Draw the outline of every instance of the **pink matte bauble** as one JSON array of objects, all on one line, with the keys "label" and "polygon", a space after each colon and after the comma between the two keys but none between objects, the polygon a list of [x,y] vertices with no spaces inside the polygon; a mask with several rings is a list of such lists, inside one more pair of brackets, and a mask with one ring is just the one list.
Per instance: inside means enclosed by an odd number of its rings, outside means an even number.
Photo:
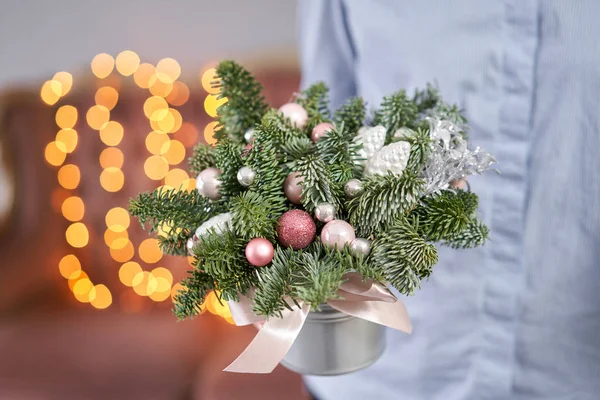
[{"label": "pink matte bauble", "polygon": [[308,120],[308,115],[305,109],[300,105],[296,103],[287,103],[280,107],[279,110],[282,114],[292,122],[292,124],[299,128],[303,128]]},{"label": "pink matte bauble", "polygon": [[213,200],[217,200],[221,197],[219,189],[220,189],[221,181],[217,178],[221,173],[220,169],[214,168],[207,168],[201,171],[196,180],[196,187],[199,193],[203,196],[205,196]]},{"label": "pink matte bauble", "polygon": [[316,226],[311,216],[305,211],[296,209],[287,211],[279,218],[277,231],[279,243],[285,247],[291,247],[295,250],[301,249],[306,247],[313,242],[316,235]]},{"label": "pink matte bauble", "polygon": [[267,239],[261,238],[254,238],[248,242],[245,250],[245,254],[248,261],[252,265],[257,267],[261,267],[265,266],[271,262],[274,256],[274,248],[272,244]]},{"label": "pink matte bauble", "polygon": [[301,199],[302,187],[301,183],[304,178],[298,172],[294,172],[289,174],[284,183],[284,193],[290,202],[296,205],[301,205],[302,203]]},{"label": "pink matte bauble", "polygon": [[349,245],[356,237],[354,228],[348,223],[342,220],[334,220],[327,223],[323,228],[321,232],[321,240],[324,245],[330,248],[336,248],[341,251],[345,244]]},{"label": "pink matte bauble", "polygon": [[324,123],[320,123],[313,128],[311,136],[312,140],[316,143],[321,137],[325,136],[328,132],[334,128],[333,124],[326,122],[322,122]]}]

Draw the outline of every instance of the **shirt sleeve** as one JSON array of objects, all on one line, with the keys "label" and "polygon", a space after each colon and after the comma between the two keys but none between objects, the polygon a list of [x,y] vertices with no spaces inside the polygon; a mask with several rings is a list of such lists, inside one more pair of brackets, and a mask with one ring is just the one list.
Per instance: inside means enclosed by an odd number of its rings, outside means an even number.
[{"label": "shirt sleeve", "polygon": [[345,10],[342,0],[300,0],[298,5],[299,47],[302,73],[301,88],[303,89],[313,83],[321,81],[325,82],[330,89],[331,109],[336,109],[345,102],[348,98],[357,95],[356,90],[354,68],[354,51],[346,20]]}]

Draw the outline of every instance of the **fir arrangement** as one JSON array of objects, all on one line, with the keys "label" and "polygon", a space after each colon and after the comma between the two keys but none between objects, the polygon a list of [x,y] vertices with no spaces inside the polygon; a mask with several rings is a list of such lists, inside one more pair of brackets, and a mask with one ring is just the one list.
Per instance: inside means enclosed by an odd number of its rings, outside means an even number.
[{"label": "fir arrangement", "polygon": [[371,114],[362,98],[353,98],[333,113],[329,110],[328,89],[322,82],[312,85],[278,110],[269,108],[261,94],[262,87],[246,69],[232,61],[222,61],[213,84],[228,101],[218,109],[217,144],[213,147],[202,143],[197,145],[189,162],[190,171],[197,176],[197,191],[160,190],[141,194],[130,201],[130,212],[151,232],[170,232],[158,237],[163,253],[194,257],[194,266],[182,283],[183,289],[175,296],[174,313],[180,319],[196,316],[207,293],[215,289],[223,301],[236,301],[252,292],[253,312],[266,317],[276,317],[300,301],[314,309],[335,298],[348,272],[359,272],[364,279],[392,286],[404,295],[412,295],[429,276],[438,260],[437,245],[466,249],[485,244],[489,229],[477,218],[478,196],[464,187],[464,177],[485,172],[495,160],[489,153],[467,147],[468,123],[458,108],[443,101],[438,90],[430,85],[411,96],[402,90],[385,97],[379,107]]}]

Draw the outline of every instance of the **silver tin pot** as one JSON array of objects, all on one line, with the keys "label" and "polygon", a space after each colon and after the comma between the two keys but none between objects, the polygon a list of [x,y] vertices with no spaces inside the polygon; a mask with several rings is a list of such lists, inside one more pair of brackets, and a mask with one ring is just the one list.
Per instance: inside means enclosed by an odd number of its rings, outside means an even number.
[{"label": "silver tin pot", "polygon": [[292,347],[281,362],[287,368],[298,373],[306,375],[319,375],[323,376],[344,374],[356,371],[367,367],[374,363],[381,355],[385,348],[385,327],[338,311],[324,304],[319,311],[309,312],[305,323]]}]

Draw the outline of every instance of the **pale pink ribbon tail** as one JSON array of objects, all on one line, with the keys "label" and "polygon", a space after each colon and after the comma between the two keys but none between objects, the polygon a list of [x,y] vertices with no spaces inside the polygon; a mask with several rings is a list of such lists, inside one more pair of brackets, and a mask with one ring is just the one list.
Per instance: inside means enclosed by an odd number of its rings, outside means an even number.
[{"label": "pale pink ribbon tail", "polygon": [[239,295],[239,302],[228,301],[228,305],[233,319],[237,326],[244,326],[263,321],[265,320],[265,318],[257,315],[253,312],[252,301],[250,297],[242,295]]}]

